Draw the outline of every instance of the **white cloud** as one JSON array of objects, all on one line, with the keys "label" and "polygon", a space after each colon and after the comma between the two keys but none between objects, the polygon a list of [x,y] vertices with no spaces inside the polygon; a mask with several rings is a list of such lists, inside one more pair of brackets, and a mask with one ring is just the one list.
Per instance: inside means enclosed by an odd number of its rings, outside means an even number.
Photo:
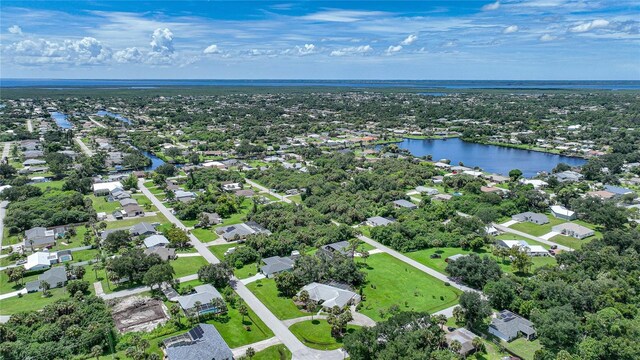
[{"label": "white cloud", "polygon": [[509,34],[517,32],[519,29],[520,28],[516,25],[512,25],[507,27],[503,30],[504,35],[505,34]]},{"label": "white cloud", "polygon": [[213,44],[204,49],[203,53],[206,54],[219,54],[222,52],[216,44]]},{"label": "white cloud", "polygon": [[312,54],[316,52],[316,46],[313,44],[305,44],[302,46],[296,46],[292,49],[288,49],[282,52],[282,54],[287,55],[292,55],[303,56]]},{"label": "white cloud", "polygon": [[396,45],[398,46],[389,46],[386,51],[387,54],[392,54],[398,52],[404,48],[400,45]]},{"label": "white cloud", "polygon": [[548,42],[553,41],[557,39],[557,36],[552,35],[548,34],[544,34],[538,39],[543,42]]},{"label": "white cloud", "polygon": [[65,40],[61,42],[54,42],[41,39],[20,41],[10,45],[6,48],[8,56],[12,56],[16,63],[25,64],[47,64],[62,63],[82,65],[99,64],[103,63],[111,59],[111,50],[104,46],[97,39],[90,37],[85,37],[80,40]]},{"label": "white cloud", "polygon": [[576,33],[581,33],[589,31],[595,29],[608,27],[610,23],[606,20],[602,19],[597,19],[592,21],[583,23],[570,27],[568,31]]},{"label": "white cloud", "polygon": [[17,25],[14,25],[8,28],[9,33],[13,34],[22,35],[22,31],[21,27]]},{"label": "white cloud", "polygon": [[152,51],[165,54],[171,54],[174,52],[173,41],[173,34],[170,29],[166,28],[157,28],[152,35],[152,39],[150,43]]},{"label": "white cloud", "polygon": [[497,10],[500,6],[500,2],[499,0],[494,3],[487,4],[482,7],[482,10],[485,11],[490,11]]},{"label": "white cloud", "polygon": [[387,13],[379,11],[365,11],[343,10],[327,10],[303,16],[302,18],[306,20],[326,22],[340,22],[347,23],[359,21],[369,17],[381,17],[387,14]]},{"label": "white cloud", "polygon": [[418,36],[413,34],[411,34],[400,43],[400,45],[410,45],[414,43],[418,38]]},{"label": "white cloud", "polygon": [[332,51],[329,56],[345,56],[352,55],[365,54],[370,52],[374,50],[373,49],[370,45],[361,45],[363,46],[351,47],[347,47]]},{"label": "white cloud", "polygon": [[134,47],[131,47],[115,52],[113,57],[116,62],[121,63],[140,63],[144,61],[144,56],[142,52],[138,48]]},{"label": "white cloud", "polygon": [[454,40],[449,40],[445,42],[442,43],[441,46],[444,47],[448,48],[455,47],[458,45],[457,39],[452,39]]}]

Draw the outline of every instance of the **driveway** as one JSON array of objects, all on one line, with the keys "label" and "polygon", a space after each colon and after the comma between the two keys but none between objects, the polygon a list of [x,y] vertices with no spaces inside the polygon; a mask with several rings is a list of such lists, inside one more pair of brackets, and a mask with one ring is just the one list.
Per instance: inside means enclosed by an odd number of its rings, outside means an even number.
[{"label": "driveway", "polygon": [[288,198],[276,193],[271,191],[265,187],[254,182],[254,181],[247,179],[245,179],[246,182],[256,188],[257,188],[263,192],[265,192],[287,203],[293,203],[291,202],[293,201]]},{"label": "driveway", "polygon": [[525,238],[533,240],[542,243],[552,246],[556,245],[558,249],[565,251],[574,251],[574,249],[568,247],[548,240],[543,238],[534,236],[524,232],[516,230],[497,224],[492,224],[497,230],[510,233],[521,236]]}]

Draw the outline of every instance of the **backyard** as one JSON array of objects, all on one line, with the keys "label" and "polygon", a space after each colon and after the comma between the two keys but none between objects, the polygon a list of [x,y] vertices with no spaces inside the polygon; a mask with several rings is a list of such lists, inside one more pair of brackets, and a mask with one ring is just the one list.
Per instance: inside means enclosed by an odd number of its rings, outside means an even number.
[{"label": "backyard", "polygon": [[309,314],[300,310],[290,298],[278,296],[278,291],[274,279],[262,279],[248,284],[247,286],[270,311],[278,318],[282,320],[305,316],[309,315]]},{"label": "backyard", "polygon": [[[336,339],[331,336],[331,325],[328,324],[326,320],[307,320],[292,325],[289,329],[294,335],[308,347],[321,350],[334,350],[342,347],[342,339]],[[351,333],[360,328],[359,326],[351,325],[347,325],[347,333]]]}]

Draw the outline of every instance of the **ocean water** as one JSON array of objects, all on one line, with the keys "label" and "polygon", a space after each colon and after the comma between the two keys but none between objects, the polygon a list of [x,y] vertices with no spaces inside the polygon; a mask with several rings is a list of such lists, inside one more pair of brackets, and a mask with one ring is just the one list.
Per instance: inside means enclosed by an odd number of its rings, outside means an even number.
[{"label": "ocean water", "polygon": [[400,88],[423,89],[562,89],[619,90],[640,90],[640,81],[529,81],[525,80],[513,81],[497,80],[493,81],[487,80],[338,80],[203,80],[184,79],[180,80],[156,79],[138,79],[134,80],[116,79],[111,80],[97,79],[0,79],[0,88],[19,88],[30,87],[55,89],[93,87],[143,89],[162,87],[229,86],[237,87],[241,86],[254,87],[335,87],[358,88]]}]

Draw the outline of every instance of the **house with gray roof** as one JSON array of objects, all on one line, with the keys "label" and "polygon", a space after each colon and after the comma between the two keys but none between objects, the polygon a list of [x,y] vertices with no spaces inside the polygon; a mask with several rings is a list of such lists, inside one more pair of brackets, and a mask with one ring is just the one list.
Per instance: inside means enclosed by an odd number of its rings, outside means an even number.
[{"label": "house with gray roof", "polygon": [[46,161],[37,159],[27,159],[22,163],[24,167],[30,166],[45,165],[46,163]]},{"label": "house with gray roof", "polygon": [[255,234],[264,234],[269,235],[272,233],[257,223],[252,221],[248,221],[248,222],[226,226],[220,227],[216,229],[216,233],[221,236],[227,241],[244,240],[247,236]]},{"label": "house with gray roof", "polygon": [[594,235],[595,231],[584,226],[578,224],[572,223],[564,223],[552,227],[552,231],[557,232],[563,235],[573,237],[579,239],[583,239]]},{"label": "house with gray roof", "polygon": [[390,224],[394,223],[394,221],[380,216],[374,216],[372,217],[371,217],[366,220],[366,224],[372,227],[381,226],[386,226]]},{"label": "house with gray roof", "polygon": [[[360,295],[357,294],[352,291],[329,285],[313,282],[303,287],[301,291],[305,290],[309,293],[309,298],[315,301],[326,309],[331,309],[335,306],[342,308],[352,304],[357,305],[361,299]],[[298,296],[301,294],[298,291]]]},{"label": "house with gray roof", "polygon": [[24,249],[36,249],[55,245],[55,234],[53,230],[49,230],[43,227],[35,227],[25,231],[25,237],[23,243]]},{"label": "house with gray roof", "polygon": [[289,257],[272,256],[274,257],[263,258],[262,261],[265,265],[260,268],[260,272],[266,276],[267,278],[271,278],[280,273],[286,271],[290,271],[294,268],[295,260]]},{"label": "house with gray roof", "polygon": [[472,332],[464,328],[459,328],[446,334],[445,338],[448,345],[450,347],[453,341],[457,341],[462,345],[458,353],[464,356],[475,350],[475,346],[473,344],[473,339],[479,337]]},{"label": "house with gray roof", "polygon": [[398,209],[403,208],[413,210],[418,208],[418,206],[411,202],[403,199],[399,199],[401,200],[397,200],[393,201],[393,204],[394,208]]},{"label": "house with gray roof", "polygon": [[540,213],[529,212],[525,212],[523,213],[517,214],[512,216],[512,220],[518,221],[521,222],[528,222],[536,224],[541,225],[549,223],[549,221],[548,217],[544,214]]},{"label": "house with gray roof", "polygon": [[200,315],[211,313],[219,313],[224,310],[211,305],[212,301],[217,298],[222,299],[221,295],[211,284],[207,284],[194,287],[195,292],[189,295],[179,296],[176,300],[187,315],[197,311]]},{"label": "house with gray roof", "polygon": [[139,236],[155,234],[156,230],[154,225],[147,222],[140,222],[140,223],[133,225],[130,229],[130,231],[131,235],[135,236]]},{"label": "house with gray roof", "polygon": [[574,171],[567,170],[567,171],[560,172],[555,174],[554,175],[558,181],[563,183],[566,182],[576,182],[580,181],[583,177],[583,175]]},{"label": "house with gray roof", "polygon": [[531,321],[517,315],[508,310],[504,310],[496,314],[489,325],[488,332],[508,342],[516,338],[521,335],[528,340],[535,338],[536,332]]},{"label": "house with gray roof", "polygon": [[41,290],[41,284],[44,282],[48,283],[51,289],[61,287],[65,285],[68,279],[66,272],[65,266],[59,266],[50,269],[39,275],[38,280],[33,281],[29,282],[25,285],[27,292],[35,292]]},{"label": "house with gray roof", "polygon": [[333,254],[338,253],[345,256],[351,256],[349,249],[348,251],[349,245],[349,241],[343,241],[334,243],[324,245],[319,248],[319,251],[333,258]]},{"label": "house with gray roof", "polygon": [[233,353],[218,331],[213,325],[205,324],[200,324],[195,327],[184,334],[165,339],[163,342],[164,351],[168,360],[233,360]]},{"label": "house with gray roof", "polygon": [[170,242],[165,236],[157,234],[154,234],[144,239],[144,244],[146,248],[150,248],[158,246],[162,246],[169,245]]},{"label": "house with gray roof", "polygon": [[633,194],[634,192],[635,191],[626,188],[610,185],[605,185],[604,187],[607,192],[613,193],[615,197],[620,197],[629,194]]},{"label": "house with gray roof", "polygon": [[175,249],[162,246],[153,246],[155,247],[148,248],[144,250],[144,254],[147,255],[155,254],[159,256],[163,261],[173,260],[176,259],[176,253]]}]

